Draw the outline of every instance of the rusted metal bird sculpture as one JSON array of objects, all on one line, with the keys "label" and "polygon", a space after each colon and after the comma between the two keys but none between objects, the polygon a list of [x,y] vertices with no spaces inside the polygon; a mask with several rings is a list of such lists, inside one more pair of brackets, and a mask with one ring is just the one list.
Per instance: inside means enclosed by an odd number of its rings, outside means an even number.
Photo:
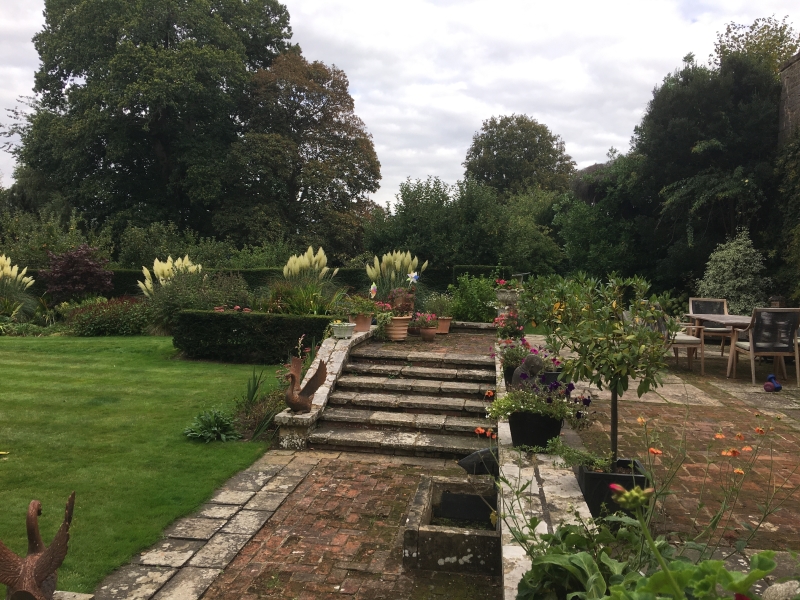
[{"label": "rusted metal bird sculpture", "polygon": [[285,400],[290,409],[298,413],[304,413],[310,411],[314,394],[325,381],[327,376],[326,363],[323,361],[320,362],[314,375],[310,378],[302,389],[300,388],[303,359],[292,356],[291,363],[291,368],[288,376],[290,384],[286,391]]},{"label": "rusted metal bird sculpture", "polygon": [[23,559],[12,552],[0,540],[0,582],[6,585],[8,589],[7,600],[52,600],[57,585],[57,571],[66,556],[68,548],[69,532],[74,507],[75,493],[73,491],[66,505],[64,520],[50,545],[45,547],[39,531],[38,518],[41,514],[41,502],[34,500],[29,505],[26,521],[28,542],[27,556]]}]

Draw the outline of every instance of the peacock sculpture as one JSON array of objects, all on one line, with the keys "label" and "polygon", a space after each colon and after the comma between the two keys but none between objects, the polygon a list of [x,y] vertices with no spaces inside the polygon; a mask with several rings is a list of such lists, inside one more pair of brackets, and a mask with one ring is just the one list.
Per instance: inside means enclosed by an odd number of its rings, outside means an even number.
[{"label": "peacock sculpture", "polygon": [[313,397],[315,393],[324,382],[327,376],[326,363],[323,361],[320,362],[314,375],[310,378],[302,389],[300,388],[303,359],[292,356],[291,363],[291,367],[288,376],[290,384],[286,391],[285,400],[288,407],[295,412],[300,413],[305,413],[310,411]]},{"label": "peacock sculpture", "polygon": [[29,505],[26,521],[28,542],[27,555],[24,559],[18,556],[0,542],[0,582],[6,585],[8,589],[7,600],[52,600],[57,585],[57,571],[66,556],[68,548],[69,532],[74,507],[75,491],[70,496],[66,505],[64,520],[50,545],[45,547],[39,531],[38,518],[41,514],[41,502],[34,500]]}]

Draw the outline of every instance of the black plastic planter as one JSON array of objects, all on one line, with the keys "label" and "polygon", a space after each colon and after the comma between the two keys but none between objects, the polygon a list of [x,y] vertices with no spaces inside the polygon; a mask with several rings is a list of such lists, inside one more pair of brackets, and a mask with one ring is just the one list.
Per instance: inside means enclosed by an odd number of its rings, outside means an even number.
[{"label": "black plastic planter", "polygon": [[520,445],[545,447],[550,439],[558,437],[561,431],[563,420],[529,412],[519,412],[510,414],[508,419],[511,432],[513,446],[520,446]]},{"label": "black plastic planter", "polygon": [[643,488],[647,485],[643,466],[638,460],[624,459],[617,459],[616,466],[623,469],[633,467],[633,473],[608,473],[591,471],[582,466],[578,467],[578,482],[586,502],[593,517],[601,516],[603,503],[610,514],[623,509],[611,499],[612,493],[608,485],[615,483],[620,485],[627,489],[631,489],[637,485]]}]

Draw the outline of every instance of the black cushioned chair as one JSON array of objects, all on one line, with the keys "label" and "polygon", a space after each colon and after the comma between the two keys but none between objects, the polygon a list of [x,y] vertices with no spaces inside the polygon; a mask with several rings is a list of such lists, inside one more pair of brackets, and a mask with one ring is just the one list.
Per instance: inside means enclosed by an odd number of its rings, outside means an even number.
[{"label": "black cushioned chair", "polygon": [[748,354],[750,359],[752,382],[756,386],[755,367],[755,356],[770,356],[779,358],[782,372],[784,378],[788,377],[786,370],[784,357],[793,357],[795,361],[795,367],[798,387],[800,387],[800,356],[798,350],[798,342],[797,331],[800,324],[800,308],[756,308],[753,312],[750,325],[744,329],[734,329],[734,336],[740,333],[747,334],[747,341],[736,341],[731,347],[728,368],[728,377],[736,378],[736,369],[739,354]]}]

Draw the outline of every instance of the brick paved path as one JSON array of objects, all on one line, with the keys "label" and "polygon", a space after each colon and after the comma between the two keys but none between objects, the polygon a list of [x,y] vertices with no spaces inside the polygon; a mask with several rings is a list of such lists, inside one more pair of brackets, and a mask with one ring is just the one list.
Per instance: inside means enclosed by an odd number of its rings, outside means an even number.
[{"label": "brick paved path", "polygon": [[[706,377],[699,377],[699,364],[689,373],[684,356],[676,369],[674,359],[670,359],[670,372],[665,385],[639,399],[635,393],[635,384],[619,401],[620,420],[619,433],[620,456],[648,456],[643,427],[636,421],[640,417],[647,419],[660,438],[653,446],[663,449],[664,455],[656,459],[656,471],[663,475],[674,449],[686,435],[687,460],[679,470],[671,490],[676,493],[667,499],[662,527],[667,531],[698,531],[698,525],[705,525],[720,502],[719,487],[741,477],[732,470],[741,469],[748,473],[737,506],[725,532],[727,542],[748,537],[747,527],[757,524],[760,513],[758,505],[763,505],[771,491],[777,491],[776,499],[787,499],[780,511],[770,516],[750,544],[751,548],[800,550],[800,491],[788,497],[794,486],[800,485],[800,394],[794,381],[783,381],[784,391],[770,394],[750,383],[749,364],[740,361],[738,380],[725,378],[727,355],[723,358],[712,350],[706,354]],[[599,424],[581,434],[584,444],[598,452],[607,452],[609,425],[609,393],[601,393],[594,405],[599,417]],[[763,382],[773,368],[771,364],[759,364],[757,368],[757,381]],[[704,506],[698,506],[705,481]],[[740,454],[736,456],[721,455],[732,449]],[[755,432],[756,426],[765,429],[764,436]],[[754,448],[753,452],[741,451],[748,446]],[[707,460],[712,462],[706,478]],[[716,434],[725,435],[723,439],[715,439]],[[770,444],[774,452],[770,461]]]},{"label": "brick paved path", "polygon": [[463,471],[451,461],[329,452],[320,452],[321,461],[279,508],[267,524],[240,553],[205,595],[204,599],[223,600],[269,598],[327,599],[349,595],[356,599],[375,600],[383,598],[422,600],[428,598],[497,599],[501,593],[499,578],[407,571],[402,570],[402,525],[409,501],[415,493],[422,474],[463,475]]}]

